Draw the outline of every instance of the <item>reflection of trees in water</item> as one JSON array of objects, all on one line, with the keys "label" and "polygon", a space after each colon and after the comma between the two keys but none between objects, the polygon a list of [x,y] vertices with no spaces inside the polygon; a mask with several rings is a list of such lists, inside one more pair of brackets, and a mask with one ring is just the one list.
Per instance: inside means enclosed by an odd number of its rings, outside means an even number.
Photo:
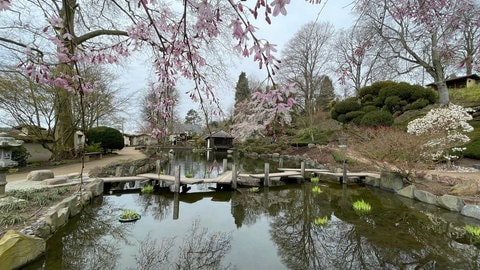
[{"label": "reflection of trees in water", "polygon": [[156,220],[160,221],[170,216],[172,211],[173,205],[173,196],[168,197],[166,196],[154,194],[148,194],[144,195],[137,196],[136,200],[138,204],[142,206],[142,211],[141,215],[146,215],[148,212]]},{"label": "reflection of trees in water", "polygon": [[[111,219],[111,214],[106,214],[98,209],[99,205],[98,201],[93,207],[89,206],[83,209],[82,213],[70,221],[68,225],[57,232],[47,243],[51,250],[46,253],[55,256],[60,256],[61,258],[46,259],[46,269],[118,269],[116,264],[119,251],[119,240],[127,242],[127,238],[128,230],[115,219]],[[111,212],[111,207],[104,205],[100,208],[107,212]],[[58,255],[60,249],[62,254]],[[110,237],[103,237],[106,235]]]},{"label": "reflection of trees in water", "polygon": [[204,270],[229,269],[233,267],[231,265],[225,266],[222,265],[222,259],[231,248],[231,235],[223,232],[209,233],[207,229],[199,227],[199,221],[197,220],[192,223],[191,227],[174,253],[172,250],[174,246],[175,238],[165,238],[159,244],[156,239],[151,239],[150,235],[147,235],[146,239],[138,243],[139,249],[135,257],[136,265],[136,269],[148,270],[153,269],[206,269]]},{"label": "reflection of trees in water", "polygon": [[[452,247],[452,243],[443,228],[449,226],[438,221],[433,222],[423,213],[412,211],[400,205],[389,197],[385,199],[376,197],[371,199],[375,204],[376,213],[363,217],[357,216],[351,206],[351,202],[358,197],[368,197],[368,190],[345,190],[325,189],[321,195],[312,195],[310,186],[306,184],[303,189],[288,190],[288,201],[276,200],[276,209],[280,210],[272,222],[270,231],[273,240],[277,245],[283,261],[290,269],[398,269],[402,267],[409,268],[433,269],[440,265],[458,266],[463,269],[476,269],[480,255],[471,247],[462,252],[458,252],[458,247]],[[313,225],[313,218],[326,216],[330,216],[330,222],[324,227]],[[269,197],[285,197],[281,192],[269,192]],[[404,212],[408,215],[401,220]],[[451,261],[456,261],[453,265]]]}]

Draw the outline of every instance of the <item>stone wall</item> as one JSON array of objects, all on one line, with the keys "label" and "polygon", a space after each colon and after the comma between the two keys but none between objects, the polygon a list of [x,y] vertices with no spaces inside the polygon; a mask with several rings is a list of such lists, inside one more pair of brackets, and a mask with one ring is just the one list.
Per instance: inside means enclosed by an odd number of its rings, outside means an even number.
[{"label": "stone wall", "polygon": [[80,213],[83,207],[87,204],[95,197],[103,195],[103,189],[104,185],[103,181],[98,179],[84,185],[82,191],[67,198],[49,209],[45,215],[41,217],[33,224],[18,232],[12,230],[5,234],[0,241],[0,260],[2,269],[15,269],[20,267],[33,261],[44,254],[46,250],[46,239],[53,235],[56,231],[67,223],[70,218]]}]

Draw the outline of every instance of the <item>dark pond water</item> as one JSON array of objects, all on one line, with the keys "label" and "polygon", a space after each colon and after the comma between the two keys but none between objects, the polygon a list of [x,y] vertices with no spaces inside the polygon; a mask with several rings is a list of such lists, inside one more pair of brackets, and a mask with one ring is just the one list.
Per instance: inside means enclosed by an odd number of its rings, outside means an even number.
[{"label": "dark pond water", "polygon": [[[479,221],[375,189],[354,185],[343,186],[336,183],[320,181],[321,194],[312,193],[313,183],[291,184],[279,187],[263,188],[258,192],[233,192],[229,191],[213,192],[205,185],[198,185],[186,194],[175,195],[169,192],[161,192],[150,195],[133,194],[110,195],[98,199],[53,236],[47,243],[46,256],[25,269],[480,269],[480,247],[465,236],[464,224],[480,225]],[[132,223],[120,223],[117,218],[123,209],[134,209],[142,215],[141,219]],[[352,208],[353,202],[361,199],[370,203],[373,209],[368,215],[357,215]],[[315,225],[314,219],[327,216],[329,220],[325,226]]]}]

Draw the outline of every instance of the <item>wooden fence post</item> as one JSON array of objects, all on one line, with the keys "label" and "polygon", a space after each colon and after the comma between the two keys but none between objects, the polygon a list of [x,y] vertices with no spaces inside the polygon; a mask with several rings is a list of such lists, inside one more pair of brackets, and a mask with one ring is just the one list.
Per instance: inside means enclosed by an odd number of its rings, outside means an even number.
[{"label": "wooden fence post", "polygon": [[237,189],[237,175],[236,164],[232,164],[232,189]]},{"label": "wooden fence post", "polygon": [[176,165],[175,167],[175,171],[174,176],[175,176],[174,191],[175,193],[179,193],[180,189],[180,165]]},{"label": "wooden fence post", "polygon": [[156,174],[159,175],[160,173],[160,168],[161,170],[160,165],[160,160],[156,160]]},{"label": "wooden fence post", "polygon": [[228,160],[227,159],[223,159],[223,168],[222,166],[223,172],[226,172],[228,168]]},{"label": "wooden fence post", "polygon": [[284,161],[282,157],[279,158],[279,162],[278,166],[279,168],[283,168]]},{"label": "wooden fence post", "polygon": [[268,187],[270,186],[269,169],[269,163],[265,163],[265,168],[264,173],[265,171],[264,180],[264,186]]},{"label": "wooden fence post", "polygon": [[301,182],[303,182],[305,179],[305,163],[303,160],[301,163],[301,174],[302,178]]}]

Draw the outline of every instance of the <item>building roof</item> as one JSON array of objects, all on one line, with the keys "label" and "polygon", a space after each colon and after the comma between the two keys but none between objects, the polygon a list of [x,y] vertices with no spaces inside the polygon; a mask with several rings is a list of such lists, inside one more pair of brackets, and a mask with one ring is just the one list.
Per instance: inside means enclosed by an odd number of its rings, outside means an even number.
[{"label": "building roof", "polygon": [[[479,79],[480,81],[480,76],[476,74],[472,74],[470,75],[462,76],[451,78],[445,80],[446,83],[450,83],[458,81],[463,81],[470,78],[478,81]],[[432,83],[425,85],[427,86],[435,86],[438,84],[434,82]]]},{"label": "building roof", "polygon": [[234,138],[233,136],[226,132],[221,130],[210,134],[206,134],[204,137],[205,139],[210,138]]}]

